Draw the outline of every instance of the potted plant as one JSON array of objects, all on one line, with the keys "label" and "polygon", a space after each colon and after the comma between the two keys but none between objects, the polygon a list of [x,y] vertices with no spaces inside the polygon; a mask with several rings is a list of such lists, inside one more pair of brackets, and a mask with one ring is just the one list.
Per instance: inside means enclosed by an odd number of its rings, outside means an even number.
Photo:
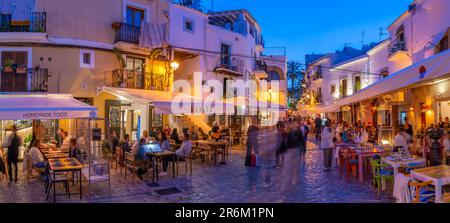
[{"label": "potted plant", "polygon": [[121,27],[121,23],[119,22],[113,22],[112,24],[112,28],[115,30],[117,30]]},{"label": "potted plant", "polygon": [[6,59],[4,62],[3,69],[4,72],[13,72],[13,68],[14,60],[10,59]]},{"label": "potted plant", "polygon": [[26,65],[20,65],[22,66],[18,66],[16,69],[16,73],[20,74],[24,74],[27,73],[27,69]]},{"label": "potted plant", "polygon": [[104,158],[107,158],[109,154],[113,153],[112,152],[110,143],[105,140],[103,140],[102,143],[101,147],[102,149],[102,154]]}]

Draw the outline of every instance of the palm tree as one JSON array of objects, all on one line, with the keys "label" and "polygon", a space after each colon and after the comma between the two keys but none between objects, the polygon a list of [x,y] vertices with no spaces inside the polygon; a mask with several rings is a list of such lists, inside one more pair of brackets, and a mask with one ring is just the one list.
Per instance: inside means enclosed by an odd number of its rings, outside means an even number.
[{"label": "palm tree", "polygon": [[292,100],[293,98],[294,103],[294,107],[300,98],[301,90],[301,82],[303,78],[304,75],[303,68],[302,64],[296,61],[289,61],[287,65],[287,76],[289,81],[290,79],[290,88],[288,88],[288,94]]}]

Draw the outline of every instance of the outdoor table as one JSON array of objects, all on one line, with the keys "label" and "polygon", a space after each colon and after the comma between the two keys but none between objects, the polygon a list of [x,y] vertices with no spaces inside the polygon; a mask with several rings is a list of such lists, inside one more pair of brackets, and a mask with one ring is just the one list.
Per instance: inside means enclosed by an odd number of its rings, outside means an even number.
[{"label": "outdoor table", "polygon": [[159,181],[158,172],[158,167],[159,167],[158,163],[159,159],[161,159],[165,157],[173,157],[172,166],[173,178],[177,177],[176,176],[175,168],[175,164],[177,160],[176,153],[172,151],[163,151],[159,152],[155,152],[147,153],[147,156],[151,158],[153,164],[152,179],[152,183],[155,183],[155,179],[156,177],[156,182]]},{"label": "outdoor table", "polygon": [[[56,202],[56,196],[59,195],[69,195],[70,197],[70,193],[68,194],[56,194],[56,173],[59,172],[73,172],[71,173],[79,172],[79,184],[80,188],[79,191],[80,199],[82,199],[82,170],[84,167],[77,159],[73,158],[65,158],[61,159],[49,159],[50,168],[53,172],[53,188],[54,202]],[[60,165],[56,165],[56,163],[60,163]]]},{"label": "outdoor table", "polygon": [[364,181],[363,172],[363,162],[365,158],[374,156],[375,155],[384,155],[387,153],[386,151],[381,149],[374,148],[372,149],[354,149],[355,152],[358,157],[359,173],[359,181],[362,185]]},{"label": "outdoor table", "polygon": [[228,142],[224,141],[206,140],[197,140],[199,141],[195,141],[192,143],[208,145],[213,151],[214,155],[214,163],[216,166],[217,162],[217,149],[220,148],[222,149],[222,160],[219,164],[225,165],[226,164],[225,159],[225,153],[226,148],[225,148],[227,143]]},{"label": "outdoor table", "polygon": [[383,156],[381,159],[382,161],[392,167],[393,167],[394,171],[394,175],[395,177],[398,173],[398,168],[401,167],[407,167],[412,165],[422,167],[426,166],[426,159],[421,157],[412,156],[411,158],[407,159],[400,159],[390,155],[386,155],[388,156]]},{"label": "outdoor table", "polygon": [[435,166],[412,170],[410,174],[412,178],[413,178],[420,181],[430,181],[433,183],[431,184],[435,186],[435,200],[436,204],[441,202],[442,194],[442,186],[450,184],[450,166],[445,165],[441,165],[439,166]]},{"label": "outdoor table", "polygon": [[67,153],[63,153],[59,152],[57,153],[45,153],[43,154],[45,159],[49,160],[50,159],[68,158],[69,156],[69,154]]},{"label": "outdoor table", "polygon": [[334,156],[338,163],[340,163],[339,154],[341,148],[356,148],[357,146],[357,144],[355,143],[347,143],[341,142],[343,143],[335,143],[335,151]]}]

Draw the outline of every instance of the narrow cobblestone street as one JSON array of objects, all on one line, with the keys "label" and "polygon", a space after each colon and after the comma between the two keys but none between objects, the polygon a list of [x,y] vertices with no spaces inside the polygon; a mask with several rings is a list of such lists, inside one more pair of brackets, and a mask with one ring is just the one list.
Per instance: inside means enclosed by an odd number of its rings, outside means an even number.
[{"label": "narrow cobblestone street", "polygon": [[[159,180],[160,187],[151,187],[147,186],[151,179],[140,180],[136,178],[134,184],[129,177],[125,180],[123,174],[113,171],[111,185],[111,196],[108,196],[107,183],[97,183],[89,186],[87,182],[83,182],[83,200],[80,201],[76,194],[70,200],[65,196],[58,197],[56,202],[90,202],[99,203],[112,202],[116,203],[131,202],[149,202],[153,203],[164,202],[194,203],[201,202],[215,202],[234,203],[247,202],[251,203],[262,202],[319,203],[328,202],[326,203],[391,202],[388,198],[389,193],[385,192],[380,200],[376,200],[376,193],[368,181],[363,185],[359,184],[356,179],[348,180],[340,177],[338,169],[334,168],[329,171],[325,171],[322,166],[322,156],[321,151],[317,149],[314,143],[309,142],[305,160],[301,168],[300,175],[297,179],[298,183],[285,193],[280,192],[281,169],[273,169],[275,161],[271,154],[267,153],[261,157],[260,168],[244,167],[244,150],[237,148],[232,150],[227,165],[219,165],[215,166],[209,163],[194,162],[193,176],[185,175],[184,164],[179,167],[180,175],[174,180],[170,175]],[[4,180],[1,184],[0,202],[46,202],[43,183],[39,176],[29,180],[21,178],[18,183],[9,184]],[[154,190],[177,187],[182,192],[169,195],[158,195]],[[72,187],[71,191],[77,191],[78,187]]]}]

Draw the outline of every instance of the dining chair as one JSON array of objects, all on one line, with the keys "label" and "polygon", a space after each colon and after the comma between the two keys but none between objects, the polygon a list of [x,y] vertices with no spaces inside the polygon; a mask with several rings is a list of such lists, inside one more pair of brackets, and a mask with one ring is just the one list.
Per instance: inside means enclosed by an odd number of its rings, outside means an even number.
[{"label": "dining chair", "polygon": [[193,163],[193,159],[194,159],[192,151],[191,152],[187,157],[183,159],[179,157],[176,157],[176,175],[178,176],[179,174],[178,165],[179,167],[178,163],[183,162],[185,163],[185,174],[187,174],[188,170],[188,165],[189,167],[190,175],[192,178],[192,172],[193,166],[192,168]]},{"label": "dining chair", "polygon": [[[146,169],[148,170],[150,166],[149,161],[143,160],[135,160],[135,158],[132,153],[125,152],[125,179],[127,178],[127,174],[129,170],[131,173],[132,178],[132,182],[134,182],[134,179],[137,174],[137,171],[139,168]],[[150,171],[147,171],[145,175],[148,179],[148,172]]]},{"label": "dining chair", "polygon": [[[418,181],[412,180],[408,183],[409,187],[414,188],[412,196],[412,203],[429,203],[433,201],[435,197],[435,193],[432,187],[432,181],[420,182]],[[445,198],[442,199],[445,200]]]},{"label": "dining chair", "polygon": [[53,171],[50,170],[50,165],[51,164],[47,163],[44,169],[43,177],[44,175],[44,185],[45,193],[47,194],[46,199],[48,200],[53,187],[53,183],[55,183],[55,188],[57,183],[62,183],[69,198],[70,200],[70,191],[69,180],[67,174],[68,173],[55,173],[55,179],[53,179]]},{"label": "dining chair", "polygon": [[384,182],[386,183],[391,182],[393,185],[394,179],[394,172],[391,167],[387,164],[381,163],[381,160],[377,159],[370,160],[373,176],[373,187],[377,188],[377,199],[380,199],[380,193],[383,181]]}]

